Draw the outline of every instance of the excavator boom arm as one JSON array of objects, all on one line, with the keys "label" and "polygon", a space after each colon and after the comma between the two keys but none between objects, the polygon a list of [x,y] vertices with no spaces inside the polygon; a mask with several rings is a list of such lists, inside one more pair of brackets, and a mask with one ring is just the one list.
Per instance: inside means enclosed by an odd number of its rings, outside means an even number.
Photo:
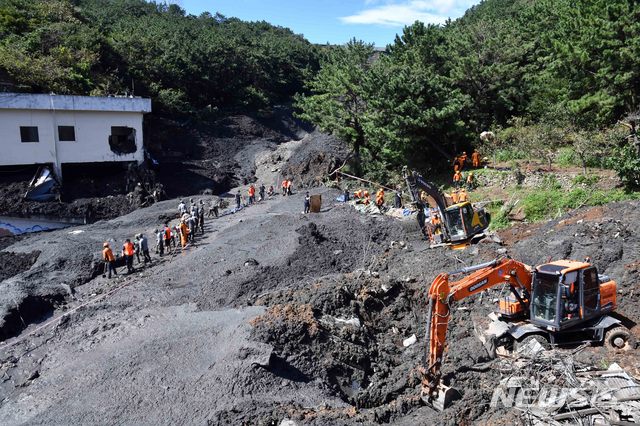
[{"label": "excavator boom arm", "polygon": [[[423,393],[430,401],[437,397],[441,376],[441,369],[451,311],[450,302],[458,301],[504,283],[508,284],[520,302],[528,306],[531,289],[532,275],[530,267],[513,259],[503,258],[457,271],[451,274],[443,273],[437,276],[430,287],[428,295],[428,307],[426,337],[427,350],[423,370]],[[471,274],[457,281],[449,281],[450,275],[468,273]]]}]

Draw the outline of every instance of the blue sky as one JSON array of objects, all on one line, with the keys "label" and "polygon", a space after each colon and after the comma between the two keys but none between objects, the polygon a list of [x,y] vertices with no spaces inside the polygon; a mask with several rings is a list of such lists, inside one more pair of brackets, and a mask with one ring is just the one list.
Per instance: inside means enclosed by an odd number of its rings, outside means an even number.
[{"label": "blue sky", "polygon": [[249,21],[262,20],[292,29],[295,33],[302,34],[310,41],[316,43],[344,43],[354,37],[381,47],[393,42],[395,35],[402,31],[403,26],[410,24],[417,20],[427,23],[442,23],[449,17],[454,19],[462,15],[467,8],[480,2],[477,0],[170,0],[169,2],[178,4],[189,13],[197,15],[205,11],[215,14],[217,12],[229,17],[235,17]]}]

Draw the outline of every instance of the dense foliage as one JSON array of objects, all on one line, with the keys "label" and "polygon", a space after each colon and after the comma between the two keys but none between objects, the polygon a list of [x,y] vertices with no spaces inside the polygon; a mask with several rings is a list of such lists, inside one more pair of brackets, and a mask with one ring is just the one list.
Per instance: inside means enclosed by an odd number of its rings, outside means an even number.
[{"label": "dense foliage", "polygon": [[[406,28],[376,61],[367,64],[362,61],[362,44],[355,41],[331,54],[324,60],[320,74],[308,84],[309,93],[298,100],[303,116],[319,124],[334,120],[333,129],[340,133],[351,131],[353,123],[341,116],[339,105],[344,102],[344,94],[328,82],[349,82],[350,91],[358,97],[361,115],[357,123],[365,132],[365,140],[358,140],[357,144],[369,152],[374,168],[379,168],[376,159],[397,167],[404,162],[446,164],[453,153],[478,141],[479,132],[491,129],[504,129],[518,147],[539,158],[551,162],[561,146],[575,146],[582,165],[586,167],[589,156],[602,155],[598,137],[593,138],[600,130],[615,126],[616,121],[637,110],[640,100],[640,3],[626,0],[486,0],[471,9],[460,19],[441,26],[425,25],[418,22]],[[361,63],[357,82],[344,77],[349,71],[338,65],[338,61]]]},{"label": "dense foliage", "polygon": [[187,112],[205,109],[258,108],[289,99],[301,89],[305,73],[317,68],[317,49],[304,39],[288,30],[262,22],[245,22],[207,13],[197,16],[186,15],[179,6],[136,0],[0,0],[0,81],[9,82],[2,88],[9,90],[85,94],[122,94],[134,91],[136,95],[151,96],[159,109],[172,112]]}]

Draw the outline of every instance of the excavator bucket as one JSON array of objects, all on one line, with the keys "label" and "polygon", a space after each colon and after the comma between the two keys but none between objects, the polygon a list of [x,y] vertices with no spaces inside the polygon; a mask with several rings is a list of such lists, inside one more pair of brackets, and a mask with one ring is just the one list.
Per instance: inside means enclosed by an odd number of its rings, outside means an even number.
[{"label": "excavator bucket", "polygon": [[437,389],[437,396],[433,397],[429,396],[429,392],[422,392],[422,399],[425,404],[430,406],[439,411],[442,411],[450,405],[453,400],[459,399],[460,395],[458,391],[453,388],[440,383]]}]

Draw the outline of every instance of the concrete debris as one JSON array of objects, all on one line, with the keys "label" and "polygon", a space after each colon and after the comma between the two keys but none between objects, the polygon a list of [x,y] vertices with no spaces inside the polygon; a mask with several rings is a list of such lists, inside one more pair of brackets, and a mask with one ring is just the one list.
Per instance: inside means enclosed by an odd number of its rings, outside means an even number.
[{"label": "concrete debris", "polygon": [[[616,363],[612,363],[607,370],[595,370],[591,367],[578,361],[570,354],[558,350],[542,351],[539,343],[531,339],[527,345],[516,351],[512,357],[500,360],[498,369],[506,376],[495,390],[491,403],[493,407],[513,407],[524,412],[523,418],[528,420],[526,424],[534,426],[580,424],[596,425],[615,424],[640,424],[640,383]],[[527,351],[537,351],[537,355],[524,359],[521,355]],[[574,354],[582,350],[584,346],[573,351]]]},{"label": "concrete debris", "polygon": [[408,347],[416,343],[417,342],[417,338],[415,334],[414,334],[408,338],[403,340],[403,345],[404,347]]}]

